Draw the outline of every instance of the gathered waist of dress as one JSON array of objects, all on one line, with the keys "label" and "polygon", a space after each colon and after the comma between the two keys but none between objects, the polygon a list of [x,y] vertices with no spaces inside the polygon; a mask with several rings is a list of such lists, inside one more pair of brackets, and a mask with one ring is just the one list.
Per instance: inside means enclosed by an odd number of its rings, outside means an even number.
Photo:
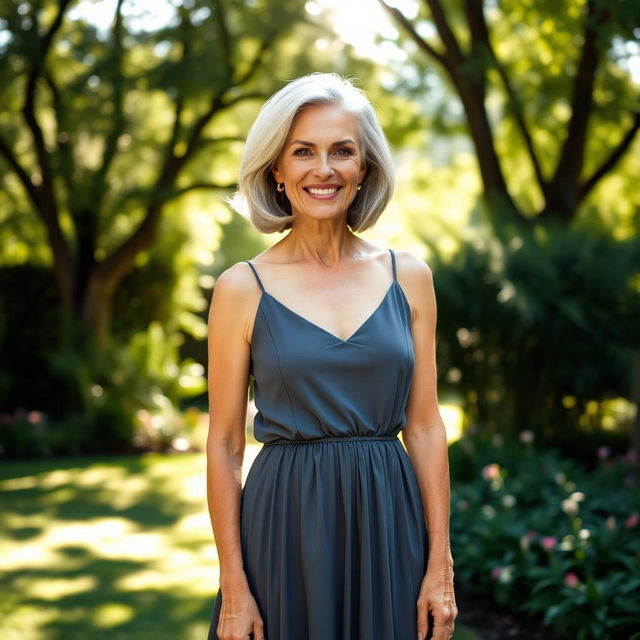
[{"label": "gathered waist of dress", "polygon": [[353,442],[368,442],[391,441],[398,441],[398,435],[361,435],[357,436],[330,436],[304,439],[300,438],[281,438],[268,442],[263,443],[263,446],[305,444]]}]

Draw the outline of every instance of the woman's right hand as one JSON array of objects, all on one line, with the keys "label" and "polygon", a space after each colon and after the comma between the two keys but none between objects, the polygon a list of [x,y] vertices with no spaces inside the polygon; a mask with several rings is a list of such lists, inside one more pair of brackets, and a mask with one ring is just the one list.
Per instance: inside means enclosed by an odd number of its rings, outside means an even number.
[{"label": "woman's right hand", "polygon": [[248,590],[238,591],[226,595],[223,591],[222,602],[218,625],[216,630],[219,640],[251,640],[265,640],[263,622],[256,601]]}]

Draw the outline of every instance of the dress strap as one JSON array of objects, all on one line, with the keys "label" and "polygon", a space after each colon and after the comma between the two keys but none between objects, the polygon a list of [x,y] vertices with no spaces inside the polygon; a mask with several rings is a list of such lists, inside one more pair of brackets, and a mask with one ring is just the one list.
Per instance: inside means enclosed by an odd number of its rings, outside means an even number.
[{"label": "dress strap", "polygon": [[251,268],[262,291],[265,292],[264,286],[263,285],[261,281],[255,268],[251,262],[247,260],[244,261],[251,267]]},{"label": "dress strap", "polygon": [[393,279],[394,281],[397,280],[396,268],[395,255],[393,250],[389,249],[391,256],[392,263]]}]

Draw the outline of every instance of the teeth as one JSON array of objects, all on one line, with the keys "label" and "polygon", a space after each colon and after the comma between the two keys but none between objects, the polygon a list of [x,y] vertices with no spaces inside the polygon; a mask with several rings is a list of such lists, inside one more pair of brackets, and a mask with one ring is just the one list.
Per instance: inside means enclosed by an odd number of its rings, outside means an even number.
[{"label": "teeth", "polygon": [[334,187],[330,188],[326,188],[322,189],[316,188],[308,188],[308,190],[311,194],[318,195],[329,195],[333,193],[337,192],[338,189]]}]

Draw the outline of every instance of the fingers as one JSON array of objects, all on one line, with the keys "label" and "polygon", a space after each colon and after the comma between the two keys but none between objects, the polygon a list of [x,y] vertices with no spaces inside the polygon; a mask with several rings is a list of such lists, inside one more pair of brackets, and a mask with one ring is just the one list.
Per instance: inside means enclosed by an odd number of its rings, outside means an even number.
[{"label": "fingers", "polygon": [[428,606],[426,601],[421,598],[419,598],[417,602],[417,636],[418,640],[424,640],[427,636],[429,630],[428,615]]},{"label": "fingers", "polygon": [[448,640],[453,637],[454,625],[441,626],[434,624],[433,629],[433,640]]},{"label": "fingers", "polygon": [[265,640],[264,631],[264,625],[262,620],[256,620],[253,625],[253,640]]},{"label": "fingers", "polygon": [[218,625],[216,632],[219,640],[265,640],[265,639],[262,621],[256,621],[251,628],[253,630],[249,633],[231,629],[228,626]]},{"label": "fingers", "polygon": [[453,635],[455,624],[455,620],[457,616],[458,612],[455,602],[451,602],[450,604],[438,607],[437,612],[434,612],[433,636],[433,640],[449,640]]},{"label": "fingers", "polygon": [[425,640],[429,632],[429,610],[432,614],[433,640],[448,640],[452,637],[458,612],[454,599],[447,604],[439,603],[435,604],[426,597],[420,597],[417,602],[417,636],[418,640]]}]

